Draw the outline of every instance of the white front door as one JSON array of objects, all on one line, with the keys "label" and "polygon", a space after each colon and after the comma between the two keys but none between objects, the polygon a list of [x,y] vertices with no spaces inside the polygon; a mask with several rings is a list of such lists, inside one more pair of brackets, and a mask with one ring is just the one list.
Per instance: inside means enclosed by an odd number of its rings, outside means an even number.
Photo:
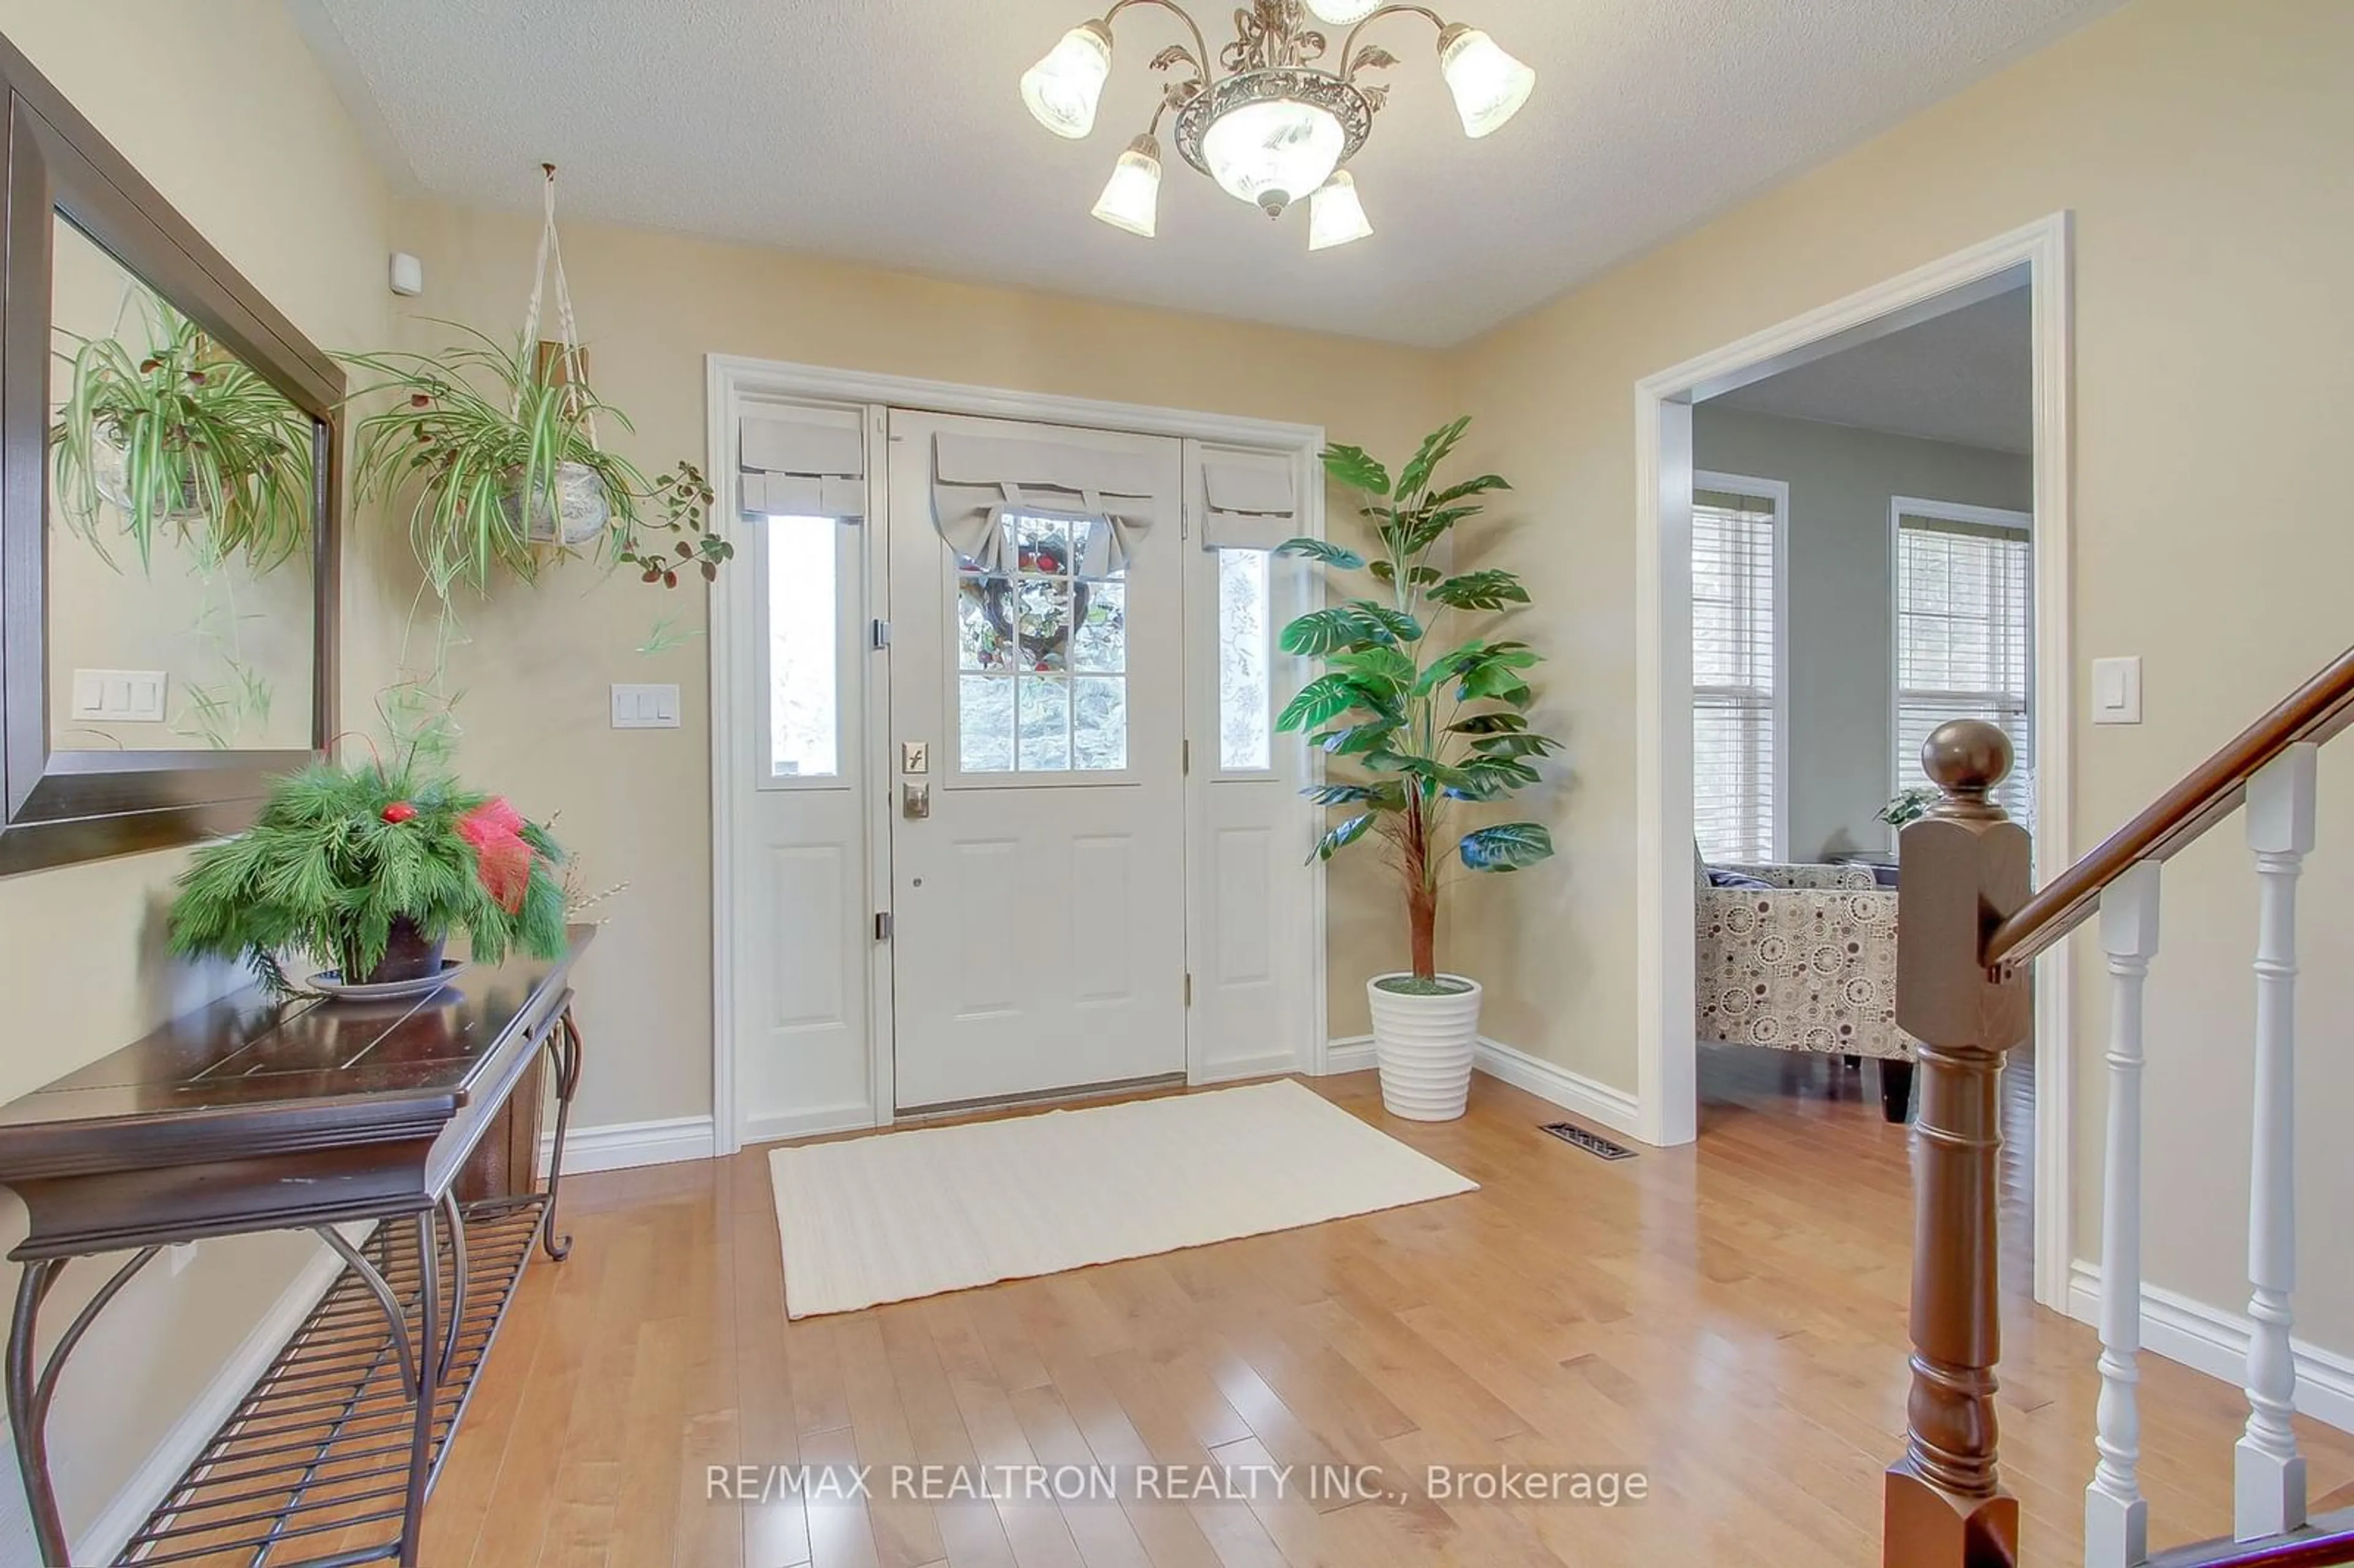
[{"label": "white front door", "polygon": [[[900,1110],[1179,1075],[1186,1069],[1182,624],[1182,444],[1177,440],[896,411],[890,415],[889,526],[891,841],[896,1096]],[[1106,558],[1111,524],[1064,491],[1007,492],[1007,503],[989,514],[991,570],[970,570],[936,527],[935,486],[942,439],[969,451],[979,442],[1059,450],[1066,465],[1137,475],[1121,488],[1150,486],[1124,567]]]}]

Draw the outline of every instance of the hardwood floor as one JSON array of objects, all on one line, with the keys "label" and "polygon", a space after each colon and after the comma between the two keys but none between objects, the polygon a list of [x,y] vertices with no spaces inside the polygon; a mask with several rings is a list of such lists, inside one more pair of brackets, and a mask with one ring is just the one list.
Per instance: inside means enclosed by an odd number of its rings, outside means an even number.
[{"label": "hardwood floor", "polygon": [[[566,1183],[570,1262],[533,1265],[427,1516],[424,1562],[436,1568],[1006,1564],[1378,1568],[1389,1565],[1876,1564],[1881,1475],[1903,1428],[1908,1252],[1906,1129],[1882,1123],[1872,1073],[1766,1053],[1710,1052],[1703,1065],[1703,1135],[1697,1146],[1608,1163],[1539,1133],[1555,1107],[1482,1077],[1464,1121],[1425,1127],[1384,1118],[1372,1074],[1314,1082],[1320,1092],[1482,1183],[1479,1192],[1339,1223],[841,1316],[788,1323],[765,1156],[578,1178]],[[2024,1249],[2009,1237],[2003,1415],[2008,1482],[2022,1499],[2028,1562],[2073,1564],[2092,1451],[2094,1336],[2028,1303]],[[963,1497],[929,1505],[888,1495],[891,1465],[1229,1466],[1239,1491],[1251,1467],[1374,1466],[1400,1499],[1301,1495],[1183,1501]],[[2145,1475],[2157,1541],[2170,1543],[2228,1530],[2231,1448],[2244,1412],[2238,1391],[2153,1357],[2145,1360]],[[1616,1507],[1433,1498],[1424,1468],[1640,1471],[1650,1495]],[[875,1495],[744,1502],[707,1497],[707,1467],[873,1466]],[[2301,1422],[2317,1499],[2354,1483],[2354,1439]]]}]

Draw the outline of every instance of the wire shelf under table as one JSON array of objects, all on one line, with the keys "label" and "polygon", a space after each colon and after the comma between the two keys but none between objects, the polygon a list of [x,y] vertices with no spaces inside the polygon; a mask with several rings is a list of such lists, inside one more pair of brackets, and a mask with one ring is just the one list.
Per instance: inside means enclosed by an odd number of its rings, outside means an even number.
[{"label": "wire shelf under table", "polygon": [[[414,1404],[387,1316],[359,1271],[347,1265],[269,1368],[117,1559],[117,1564],[200,1564],[217,1568],[341,1568],[398,1556],[415,1432]],[[436,1476],[539,1233],[546,1196],[495,1199],[464,1210],[465,1301],[456,1306],[458,1339],[436,1391],[428,1488]],[[413,1344],[418,1338],[422,1279],[413,1224],[386,1221],[366,1250],[403,1309],[403,1331]],[[443,1317],[428,1353],[439,1359],[447,1344],[456,1272],[448,1225],[440,1225],[436,1264]]]}]

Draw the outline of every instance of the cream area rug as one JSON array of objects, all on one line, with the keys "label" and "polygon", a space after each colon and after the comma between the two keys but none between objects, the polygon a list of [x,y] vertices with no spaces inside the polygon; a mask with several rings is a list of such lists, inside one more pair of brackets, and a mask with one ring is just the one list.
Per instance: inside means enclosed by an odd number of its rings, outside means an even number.
[{"label": "cream area rug", "polygon": [[1235,1088],[776,1150],[770,1158],[782,1247],[789,1316],[800,1319],[1312,1224],[1478,1190],[1474,1183],[1288,1079]]}]

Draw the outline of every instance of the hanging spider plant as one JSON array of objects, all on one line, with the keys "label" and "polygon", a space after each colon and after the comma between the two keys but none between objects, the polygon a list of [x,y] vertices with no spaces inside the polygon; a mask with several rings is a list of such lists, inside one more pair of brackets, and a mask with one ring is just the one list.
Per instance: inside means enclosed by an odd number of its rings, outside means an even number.
[{"label": "hanging spider plant", "polygon": [[123,334],[95,339],[59,331],[74,346],[57,356],[69,369],[69,387],[49,432],[58,504],[64,520],[111,565],[105,511],[113,507],[146,568],[158,534],[179,536],[207,563],[243,553],[255,572],[265,571],[295,555],[310,538],[313,421],[273,386],[153,291],[140,288],[133,295],[146,347],[124,341]]},{"label": "hanging spider plant", "polygon": [[733,554],[732,545],[707,529],[713,493],[699,470],[684,461],[656,479],[597,443],[597,421],[631,430],[629,419],[584,384],[571,354],[543,357],[527,334],[508,346],[460,323],[445,323],[468,339],[437,355],[389,352],[344,355],[345,362],[381,378],[354,394],[355,399],[391,395],[398,400],[358,421],[357,492],[363,500],[408,494],[411,543],[437,593],[446,600],[460,581],[485,593],[501,569],[530,582],[546,559],[592,546],[611,563],[638,567],[644,580],[675,587],[680,571],[696,567],[707,581]]}]

